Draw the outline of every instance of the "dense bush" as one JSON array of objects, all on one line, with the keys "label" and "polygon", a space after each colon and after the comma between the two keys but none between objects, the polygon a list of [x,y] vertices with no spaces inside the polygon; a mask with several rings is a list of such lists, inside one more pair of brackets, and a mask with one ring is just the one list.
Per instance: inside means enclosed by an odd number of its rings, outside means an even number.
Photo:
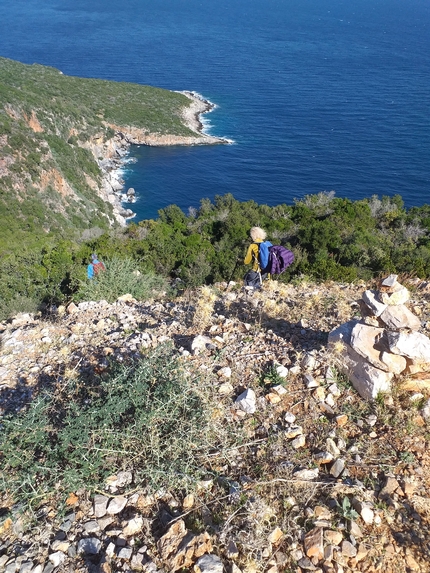
[{"label": "dense bush", "polygon": [[[406,210],[400,197],[374,197],[358,201],[337,198],[331,192],[307,196],[293,205],[261,206],[253,201],[239,202],[230,195],[216,197],[214,203],[203,198],[199,209],[191,209],[187,216],[176,205],[160,210],[158,219],[129,224],[125,230],[105,232],[99,227],[85,234],[95,239],[79,243],[61,240],[54,245],[55,233],[46,239],[50,244],[40,249],[37,244],[21,253],[7,256],[0,260],[0,318],[23,306],[33,307],[36,302],[60,302],[74,296],[81,300],[105,298],[111,300],[128,292],[137,298],[147,298],[151,292],[166,290],[165,280],[179,278],[183,286],[194,287],[232,278],[240,281],[246,271],[242,263],[249,241],[249,229],[255,225],[264,227],[273,243],[282,244],[294,252],[296,261],[280,278],[284,283],[303,275],[316,280],[350,282],[360,279],[368,280],[383,273],[393,272],[426,278],[430,276],[430,207],[426,205]],[[86,282],[86,265],[93,250],[109,262],[108,272],[93,283]],[[133,274],[137,269],[142,275]]]},{"label": "dense bush", "polygon": [[78,300],[94,301],[105,300],[109,302],[113,302],[120,296],[124,294],[130,294],[138,300],[145,300],[152,298],[167,290],[167,282],[164,277],[158,276],[151,272],[142,273],[139,269],[139,265],[129,257],[123,258],[116,256],[103,261],[107,268],[89,281],[88,279],[81,281],[79,288],[74,298]]},{"label": "dense bush", "polygon": [[[125,365],[112,365],[105,377],[69,378],[43,391],[29,406],[28,410],[3,418],[0,439],[0,483],[3,491],[8,492],[18,501],[41,503],[49,493],[62,497],[80,488],[90,489],[102,487],[104,479],[120,470],[132,470],[136,486],[150,489],[191,487],[205,470],[205,462],[214,442],[230,447],[225,428],[218,427],[211,413],[210,385],[200,384],[198,379],[183,371],[171,346],[160,346],[136,363]],[[237,429],[235,439],[239,440]]]}]

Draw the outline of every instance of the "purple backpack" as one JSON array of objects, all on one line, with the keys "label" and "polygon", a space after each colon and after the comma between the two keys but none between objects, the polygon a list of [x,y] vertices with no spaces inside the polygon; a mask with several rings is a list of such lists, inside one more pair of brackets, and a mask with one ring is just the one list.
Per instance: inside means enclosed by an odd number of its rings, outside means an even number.
[{"label": "purple backpack", "polygon": [[264,270],[265,273],[269,273],[272,275],[278,275],[285,271],[287,267],[293,263],[294,259],[294,254],[289,250],[282,246],[277,245],[269,246],[269,260],[267,266]]}]

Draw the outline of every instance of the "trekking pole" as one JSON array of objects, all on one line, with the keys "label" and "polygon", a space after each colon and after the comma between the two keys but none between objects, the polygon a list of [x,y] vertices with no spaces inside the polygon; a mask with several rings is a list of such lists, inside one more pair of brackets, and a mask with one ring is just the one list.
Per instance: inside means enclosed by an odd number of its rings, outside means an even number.
[{"label": "trekking pole", "polygon": [[239,263],[239,259],[236,259],[236,262],[232,272],[230,278],[227,283],[225,290],[227,290],[230,283],[233,277],[237,267]]}]

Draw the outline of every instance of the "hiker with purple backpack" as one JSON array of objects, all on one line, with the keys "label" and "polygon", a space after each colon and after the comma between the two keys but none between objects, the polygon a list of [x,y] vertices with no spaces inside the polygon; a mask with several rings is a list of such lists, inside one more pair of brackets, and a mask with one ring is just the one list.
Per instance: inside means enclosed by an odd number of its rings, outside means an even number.
[{"label": "hiker with purple backpack", "polygon": [[280,275],[294,260],[294,255],[291,251],[280,245],[273,245],[270,241],[266,240],[267,235],[263,228],[257,227],[253,227],[249,233],[253,242],[249,245],[244,264],[253,264],[252,270],[248,271],[244,278],[245,286],[251,286],[255,288],[261,288],[263,280],[269,279],[274,275]]},{"label": "hiker with purple backpack", "polygon": [[103,262],[99,261],[97,256],[94,252],[91,256],[91,261],[88,265],[87,270],[87,275],[88,279],[92,279],[97,275],[98,275],[100,271],[104,271],[106,268]]}]

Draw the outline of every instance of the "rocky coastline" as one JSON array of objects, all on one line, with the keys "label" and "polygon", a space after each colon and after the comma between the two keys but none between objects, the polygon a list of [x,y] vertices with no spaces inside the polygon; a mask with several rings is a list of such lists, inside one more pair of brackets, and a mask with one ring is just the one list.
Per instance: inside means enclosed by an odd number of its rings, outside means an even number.
[{"label": "rocky coastline", "polygon": [[194,132],[196,136],[181,136],[148,132],[144,129],[130,126],[126,127],[112,124],[107,125],[115,131],[114,137],[104,143],[101,139],[90,142],[87,146],[91,151],[96,159],[102,174],[101,195],[102,199],[112,204],[114,220],[124,227],[128,220],[136,216],[132,210],[123,206],[123,202],[134,202],[135,198],[134,193],[125,193],[122,175],[124,167],[130,160],[128,156],[131,145],[165,146],[178,145],[206,145],[229,144],[229,140],[208,135],[203,132],[204,127],[201,118],[202,114],[208,113],[214,109],[214,104],[202,98],[193,92],[185,91],[182,93],[190,100],[190,104],[182,110],[182,116],[184,125]]}]

